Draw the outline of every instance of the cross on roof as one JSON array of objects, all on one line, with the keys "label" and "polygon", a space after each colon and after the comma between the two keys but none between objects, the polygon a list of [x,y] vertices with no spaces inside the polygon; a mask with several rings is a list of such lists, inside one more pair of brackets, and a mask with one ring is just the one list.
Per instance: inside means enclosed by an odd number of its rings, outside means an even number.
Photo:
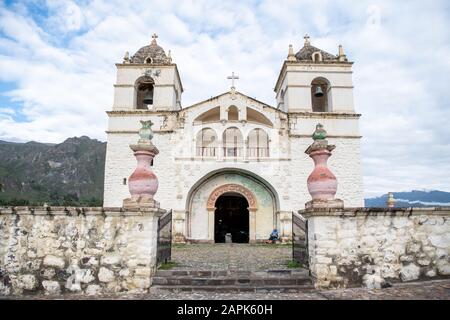
[{"label": "cross on roof", "polygon": [[152,40],[153,38],[152,43],[156,43],[156,38],[158,38],[158,35],[155,33],[152,34]]},{"label": "cross on roof", "polygon": [[304,37],[305,41],[305,45],[310,44],[310,37],[307,33]]},{"label": "cross on roof", "polygon": [[232,83],[232,88],[235,88],[234,84],[234,80],[237,79],[239,79],[239,76],[235,76],[234,72],[232,72],[232,75],[227,77],[227,79],[231,79]]}]

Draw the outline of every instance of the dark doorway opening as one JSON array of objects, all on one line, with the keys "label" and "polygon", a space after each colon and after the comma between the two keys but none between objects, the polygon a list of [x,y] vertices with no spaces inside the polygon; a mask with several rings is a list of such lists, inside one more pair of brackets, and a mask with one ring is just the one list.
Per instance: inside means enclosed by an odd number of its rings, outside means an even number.
[{"label": "dark doorway opening", "polygon": [[248,201],[242,195],[233,193],[226,193],[218,198],[216,201],[215,222],[215,243],[225,243],[227,238],[227,234],[231,234],[231,239],[233,243],[249,243],[249,220]]}]

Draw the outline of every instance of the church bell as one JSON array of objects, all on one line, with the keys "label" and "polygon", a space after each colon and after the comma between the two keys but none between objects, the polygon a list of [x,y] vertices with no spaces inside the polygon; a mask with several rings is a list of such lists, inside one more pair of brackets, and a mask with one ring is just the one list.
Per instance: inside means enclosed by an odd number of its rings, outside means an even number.
[{"label": "church bell", "polygon": [[316,97],[322,97],[324,94],[322,90],[321,86],[316,86],[315,92],[314,95]]},{"label": "church bell", "polygon": [[153,103],[153,93],[152,91],[148,91],[148,92],[145,96],[143,100],[143,103],[146,105],[152,105]]}]

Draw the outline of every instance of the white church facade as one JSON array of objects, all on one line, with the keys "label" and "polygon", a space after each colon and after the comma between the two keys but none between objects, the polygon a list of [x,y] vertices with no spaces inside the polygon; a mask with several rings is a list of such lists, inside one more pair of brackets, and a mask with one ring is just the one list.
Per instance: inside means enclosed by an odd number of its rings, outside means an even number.
[{"label": "white church facade", "polygon": [[118,64],[113,109],[108,111],[107,146],[104,191],[104,207],[120,207],[129,194],[127,179],[136,167],[136,160],[128,146],[136,141],[141,120],[152,120],[154,134],[153,143],[160,151],[151,165],[159,181],[159,188],[155,198],[164,209],[173,209],[174,241],[209,242],[225,242],[225,234],[231,234],[232,242],[254,242],[266,240],[274,228],[278,229],[282,237],[289,239],[291,232],[291,212],[303,209],[311,197],[307,189],[307,178],[315,166],[305,151],[312,141],[311,136],[319,122],[323,124],[328,133],[328,141],[336,147],[328,163],[339,183],[336,198],[342,199],[347,207],[364,207],[360,147],[359,116],[355,111],[353,100],[352,67],[340,46],[338,55],[330,54],[311,45],[307,36],[304,45],[295,55],[291,45],[275,84],[276,106],[271,106],[237,91],[233,85],[229,91],[190,106],[182,107],[183,86],[177,66],[158,44],[154,35],[151,44],[140,49],[130,58],[127,53],[123,62]]}]

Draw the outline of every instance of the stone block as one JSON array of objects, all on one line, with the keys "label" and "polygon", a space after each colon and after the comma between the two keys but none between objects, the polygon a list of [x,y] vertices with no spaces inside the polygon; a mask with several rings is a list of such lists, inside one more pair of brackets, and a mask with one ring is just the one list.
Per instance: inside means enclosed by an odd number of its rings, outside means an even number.
[{"label": "stone block", "polygon": [[102,289],[100,285],[92,284],[90,285],[88,285],[85,292],[86,294],[91,296],[93,295],[97,295],[101,293],[102,291]]},{"label": "stone block", "polygon": [[104,267],[101,267],[98,273],[98,278],[100,282],[103,282],[107,283],[112,281],[115,279],[114,272]]},{"label": "stone block", "polygon": [[35,276],[34,275],[26,274],[27,275],[23,275],[19,276],[18,281],[19,287],[26,290],[33,290],[37,288],[38,284],[38,282]]},{"label": "stone block", "polygon": [[56,295],[60,294],[60,284],[56,281],[52,281],[44,280],[43,282],[42,280],[42,285],[45,291],[45,294],[50,295]]},{"label": "stone block", "polygon": [[363,283],[365,287],[371,290],[374,289],[381,289],[385,281],[384,280],[380,275],[374,274],[367,274],[363,276]]},{"label": "stone block", "polygon": [[102,265],[117,265],[121,263],[121,258],[119,255],[115,255],[111,254],[109,255],[104,255],[106,256],[102,257],[101,262]]},{"label": "stone block", "polygon": [[56,274],[55,269],[51,268],[45,268],[40,271],[40,273],[41,277],[48,280],[52,279],[55,275]]},{"label": "stone block", "polygon": [[43,261],[43,265],[49,267],[53,267],[61,269],[64,268],[65,264],[65,262],[63,258],[52,255],[49,255],[45,256]]},{"label": "stone block", "polygon": [[419,278],[420,272],[420,268],[414,264],[412,263],[410,264],[402,267],[400,272],[400,276],[401,280],[405,282],[410,281],[416,280]]}]

